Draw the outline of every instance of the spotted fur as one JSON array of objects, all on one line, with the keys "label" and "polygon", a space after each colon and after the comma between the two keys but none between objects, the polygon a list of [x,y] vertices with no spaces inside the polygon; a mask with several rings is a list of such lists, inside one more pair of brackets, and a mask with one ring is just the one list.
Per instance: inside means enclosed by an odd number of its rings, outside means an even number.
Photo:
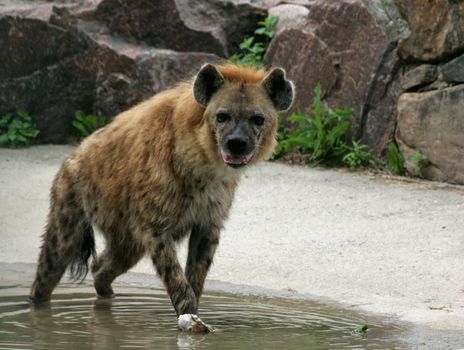
[{"label": "spotted fur", "polygon": [[[63,164],[55,178],[51,192],[50,211],[39,259],[36,277],[31,289],[31,302],[38,303],[48,300],[68,265],[76,278],[82,278],[87,273],[87,261],[94,253],[93,225],[100,229],[106,241],[106,249],[90,264],[95,287],[99,297],[111,297],[113,293],[111,284],[116,277],[130,269],[145,255],[150,256],[158,274],[164,283],[177,314],[191,313],[196,314],[205,279],[219,241],[220,232],[229,212],[241,171],[225,164],[218,149],[220,137],[215,120],[215,109],[226,103],[241,111],[250,104],[257,103],[266,115],[266,123],[255,136],[257,151],[251,163],[264,159],[272,153],[277,125],[277,104],[269,91],[269,72],[230,65],[212,67],[223,79],[220,85],[207,89],[211,95],[204,96],[204,103],[194,97],[194,86],[204,70],[193,80],[159,94],[116,117],[113,122],[88,137]],[[185,271],[176,257],[175,242],[189,235],[189,251]]]}]

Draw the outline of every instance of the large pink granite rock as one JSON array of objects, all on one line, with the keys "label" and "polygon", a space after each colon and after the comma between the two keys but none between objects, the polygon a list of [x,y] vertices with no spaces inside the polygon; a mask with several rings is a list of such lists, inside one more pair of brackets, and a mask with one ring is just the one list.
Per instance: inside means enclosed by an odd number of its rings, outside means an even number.
[{"label": "large pink granite rock", "polygon": [[325,99],[331,107],[354,108],[355,112],[352,119],[351,135],[355,139],[361,139],[379,153],[384,150],[393,133],[396,117],[396,99],[400,95],[399,76],[400,63],[395,44],[405,31],[399,15],[393,17],[391,8],[383,7],[382,3],[368,5],[363,0],[319,0],[311,5],[306,26],[290,31],[283,31],[274,38],[265,57],[266,61],[271,65],[283,65],[290,73],[290,77],[296,80],[297,96],[293,110],[307,110],[311,105],[314,87],[317,83],[321,84]]}]

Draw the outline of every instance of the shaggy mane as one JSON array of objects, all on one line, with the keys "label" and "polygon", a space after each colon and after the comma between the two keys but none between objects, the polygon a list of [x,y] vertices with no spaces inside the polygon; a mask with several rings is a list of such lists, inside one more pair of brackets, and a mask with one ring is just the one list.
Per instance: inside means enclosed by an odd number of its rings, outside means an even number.
[{"label": "shaggy mane", "polygon": [[226,64],[222,65],[216,65],[217,68],[226,80],[233,82],[239,82],[255,84],[260,83],[264,78],[267,74],[267,71],[263,69],[259,69],[245,66],[241,66],[233,64]]}]

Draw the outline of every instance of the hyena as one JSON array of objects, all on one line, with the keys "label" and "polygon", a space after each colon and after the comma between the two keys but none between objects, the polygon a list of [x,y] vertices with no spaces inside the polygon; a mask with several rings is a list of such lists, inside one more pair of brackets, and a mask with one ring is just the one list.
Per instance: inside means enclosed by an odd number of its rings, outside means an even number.
[{"label": "hyena", "polygon": [[[115,278],[132,268],[144,255],[148,255],[165,286],[177,315],[196,315],[206,276],[219,242],[220,232],[229,211],[240,175],[245,165],[255,163],[269,156],[274,148],[277,125],[277,112],[288,109],[293,101],[293,85],[286,77],[283,69],[277,67],[270,72],[228,64],[222,65],[205,64],[192,80],[161,93],[119,115],[110,123],[87,138],[82,143],[63,164],[56,176],[51,191],[51,205],[38,263],[36,276],[31,289],[30,300],[34,304],[47,301],[68,266],[74,279],[84,278],[88,271],[88,259],[93,256],[91,268],[98,297],[108,298],[114,295],[111,285]],[[187,264],[184,272],[176,256],[175,242],[189,235]],[[93,226],[98,227],[104,235],[106,247],[96,259]]]}]

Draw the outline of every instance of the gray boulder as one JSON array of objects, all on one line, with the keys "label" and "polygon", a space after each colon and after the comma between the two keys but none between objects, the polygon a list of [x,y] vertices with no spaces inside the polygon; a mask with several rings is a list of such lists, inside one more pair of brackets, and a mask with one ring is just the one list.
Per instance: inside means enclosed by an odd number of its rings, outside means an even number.
[{"label": "gray boulder", "polygon": [[443,65],[440,70],[441,71],[442,79],[445,81],[455,83],[464,83],[464,53],[449,62]]},{"label": "gray boulder", "polygon": [[405,91],[412,89],[416,89],[424,85],[434,82],[438,77],[438,70],[436,65],[428,64],[422,64],[406,71],[401,77],[400,84],[401,82],[401,88]]},{"label": "gray boulder", "polygon": [[273,16],[278,18],[278,22],[276,28],[276,32],[286,29],[299,29],[306,26],[307,18],[309,14],[309,8],[300,5],[290,4],[282,4],[269,9],[268,14],[269,16]]},{"label": "gray boulder", "polygon": [[398,123],[396,133],[396,139],[405,157],[410,158],[417,150],[428,157],[428,165],[424,170],[424,175],[430,179],[464,184],[464,120],[463,116],[464,106],[464,85],[457,86],[441,90],[419,93],[406,93],[400,96],[398,107]]}]

